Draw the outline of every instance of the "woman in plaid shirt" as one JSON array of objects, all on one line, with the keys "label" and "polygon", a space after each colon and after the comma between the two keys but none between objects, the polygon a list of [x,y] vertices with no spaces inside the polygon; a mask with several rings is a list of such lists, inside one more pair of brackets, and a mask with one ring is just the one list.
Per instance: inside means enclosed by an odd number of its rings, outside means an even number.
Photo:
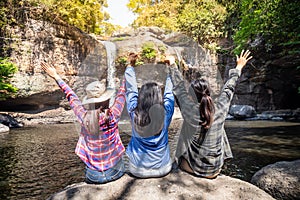
[{"label": "woman in plaid shirt", "polygon": [[171,67],[169,67],[172,81],[174,86],[173,91],[178,101],[180,109],[184,119],[177,145],[175,158],[180,168],[194,175],[207,178],[214,178],[219,174],[223,165],[225,159],[232,158],[232,154],[226,133],[224,128],[224,124],[234,92],[235,86],[243,68],[252,57],[248,50],[241,53],[240,57],[237,56],[237,64],[236,68],[229,71],[229,79],[225,84],[216,102],[214,103],[210,95],[210,90],[207,81],[203,79],[197,79],[191,82],[189,89],[189,91],[186,90],[183,78],[176,66],[174,56],[167,56],[166,61]]},{"label": "woman in plaid shirt", "polygon": [[85,163],[86,167],[85,175],[87,183],[104,183],[118,179],[124,174],[124,164],[122,160],[122,155],[124,154],[125,150],[119,135],[118,124],[125,102],[125,80],[122,81],[122,84],[117,94],[113,105],[109,108],[109,99],[111,98],[115,91],[111,89],[106,89],[105,81],[96,81],[87,85],[86,90],[87,94],[81,102],[77,96],[72,90],[60,77],[57,73],[54,67],[46,63],[41,63],[41,67],[48,75],[54,79],[65,94],[81,126],[81,130],[78,142],[76,147],[75,152],[81,159]]}]

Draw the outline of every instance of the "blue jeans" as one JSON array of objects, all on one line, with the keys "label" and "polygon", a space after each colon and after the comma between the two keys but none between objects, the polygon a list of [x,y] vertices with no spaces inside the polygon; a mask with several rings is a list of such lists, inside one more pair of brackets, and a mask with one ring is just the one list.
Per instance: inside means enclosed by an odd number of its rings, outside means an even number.
[{"label": "blue jeans", "polygon": [[93,170],[87,167],[85,173],[86,183],[91,184],[101,184],[106,183],[111,181],[116,180],[124,175],[124,164],[122,158],[115,166],[107,170],[103,171],[101,171]]}]

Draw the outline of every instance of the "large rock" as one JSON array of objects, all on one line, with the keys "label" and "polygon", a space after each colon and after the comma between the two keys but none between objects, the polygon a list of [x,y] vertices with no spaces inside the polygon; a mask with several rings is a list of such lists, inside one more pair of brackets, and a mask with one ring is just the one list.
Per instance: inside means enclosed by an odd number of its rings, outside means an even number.
[{"label": "large rock", "polygon": [[[166,54],[171,54],[176,56],[180,59],[184,59],[189,66],[183,74],[187,81],[187,82],[194,78],[201,77],[207,79],[211,86],[213,96],[218,95],[223,84],[223,80],[218,68],[217,62],[218,64],[217,56],[208,50],[203,48],[190,38],[183,34],[173,32],[168,34],[161,29],[154,27],[143,27],[138,29],[135,33],[130,35],[130,37],[124,38],[116,35],[116,38],[112,38],[118,49],[117,54],[117,58],[125,56],[130,52],[142,52],[143,45],[150,42],[154,44],[153,48],[157,51],[156,59],[150,63],[144,63],[147,65],[141,70],[139,70],[139,67],[136,68],[137,72],[142,70],[141,76],[137,76],[137,78],[147,80],[156,77],[155,73],[163,74],[164,77],[166,73],[161,73],[165,67],[161,64],[162,60]],[[123,76],[125,68],[117,65],[117,75],[119,78]],[[153,67],[153,63],[158,65]],[[160,84],[162,79],[158,79]],[[158,70],[157,72],[153,72],[153,70]]]},{"label": "large rock", "polygon": [[234,118],[238,119],[242,119],[254,117],[256,116],[256,112],[254,108],[252,106],[246,105],[232,105],[229,110],[229,114],[233,116]]},{"label": "large rock", "polygon": [[13,128],[19,128],[24,126],[22,125],[24,124],[20,123],[11,116],[8,114],[2,113],[4,114],[0,114],[0,123],[8,127]]},{"label": "large rock", "polygon": [[300,159],[294,161],[288,162],[284,161],[269,165],[256,172],[252,178],[251,182],[270,194],[277,199],[299,199],[300,195]]},{"label": "large rock", "polygon": [[150,200],[154,199],[159,200],[163,200],[167,199],[171,200],[180,199],[203,199],[207,200],[212,199],[227,199],[234,200],[238,199],[242,200],[246,199],[259,200],[269,200],[273,199],[270,195],[255,186],[241,180],[222,175],[213,180],[195,177],[181,171],[172,173],[162,178],[136,179],[126,174],[118,180],[108,183],[100,185],[92,185],[84,183],[79,183],[69,186],[62,191],[55,194],[48,198],[48,200],[60,200],[64,199],[73,200],[96,200],[100,199],[102,200],[111,199]]},{"label": "large rock", "polygon": [[5,133],[9,132],[10,128],[9,130],[9,127],[4,125],[0,123],[0,133]]}]

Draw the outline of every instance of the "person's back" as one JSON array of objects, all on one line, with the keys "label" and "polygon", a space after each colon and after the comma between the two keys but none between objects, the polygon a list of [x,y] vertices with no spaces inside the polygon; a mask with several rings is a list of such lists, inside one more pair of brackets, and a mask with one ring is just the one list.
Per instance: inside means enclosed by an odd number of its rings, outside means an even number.
[{"label": "person's back", "polygon": [[144,178],[149,177],[158,177],[166,175],[171,170],[172,164],[168,142],[168,128],[170,124],[174,110],[174,98],[172,92],[172,84],[169,76],[167,79],[164,94],[162,97],[160,88],[155,82],[150,82],[143,85],[138,92],[134,68],[133,69],[134,63],[131,63],[131,65],[127,67],[125,72],[126,86],[126,93],[127,109],[131,119],[132,129],[132,136],[127,148],[126,152],[129,158],[129,172],[135,176]]},{"label": "person's back", "polygon": [[[182,76],[176,67],[170,67],[172,81],[174,85],[174,94],[178,100],[181,112],[183,116],[184,120],[178,142],[175,156],[181,169],[198,176],[209,178],[214,178],[219,174],[225,159],[232,158],[232,154],[226,133],[225,134],[224,124],[229,108],[234,92],[234,90],[242,69],[251,57],[249,57],[250,51],[242,51],[240,58],[237,56],[237,65],[236,69],[231,69],[229,73],[229,79],[225,84],[218,99],[214,104],[210,95],[210,90],[206,81],[202,79],[194,80],[191,84],[189,91],[186,91],[184,81]],[[175,64],[175,60],[172,56],[170,64]]]},{"label": "person's back", "polygon": [[118,124],[125,102],[125,80],[123,80],[122,84],[116,96],[114,104],[109,108],[109,100],[112,96],[115,90],[107,89],[104,83],[106,81],[96,81],[87,85],[86,92],[87,94],[81,102],[77,96],[73,91],[60,77],[56,72],[55,68],[45,63],[42,63],[42,68],[54,79],[66,95],[71,107],[75,114],[81,126],[81,130],[76,147],[75,152],[86,165],[86,169],[85,174],[87,183],[104,183],[115,180],[124,174],[124,164],[122,160],[122,155],[124,154],[125,150],[119,135]]}]

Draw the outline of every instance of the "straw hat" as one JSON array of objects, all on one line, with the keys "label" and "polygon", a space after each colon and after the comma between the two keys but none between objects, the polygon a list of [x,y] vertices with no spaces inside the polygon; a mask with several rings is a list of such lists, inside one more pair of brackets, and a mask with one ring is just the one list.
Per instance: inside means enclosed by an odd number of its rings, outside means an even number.
[{"label": "straw hat", "polygon": [[115,91],[111,88],[106,88],[106,80],[104,79],[101,81],[95,81],[87,85],[86,90],[86,94],[87,94],[83,99],[82,104],[87,104],[104,102],[112,97]]}]

